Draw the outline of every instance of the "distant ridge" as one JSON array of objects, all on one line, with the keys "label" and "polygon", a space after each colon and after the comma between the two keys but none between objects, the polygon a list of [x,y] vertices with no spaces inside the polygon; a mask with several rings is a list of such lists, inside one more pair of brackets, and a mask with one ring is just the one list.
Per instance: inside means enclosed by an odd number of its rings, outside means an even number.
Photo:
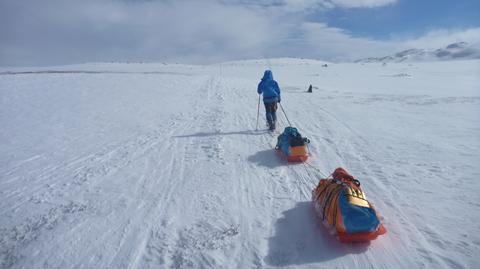
[{"label": "distant ridge", "polygon": [[434,61],[457,60],[476,59],[480,59],[480,46],[474,46],[468,43],[464,42],[457,42],[449,45],[444,48],[434,50],[418,49],[410,49],[399,52],[392,55],[385,56],[381,57],[372,57],[360,59],[355,61],[357,63],[366,63],[389,62],[403,62],[426,61]]}]

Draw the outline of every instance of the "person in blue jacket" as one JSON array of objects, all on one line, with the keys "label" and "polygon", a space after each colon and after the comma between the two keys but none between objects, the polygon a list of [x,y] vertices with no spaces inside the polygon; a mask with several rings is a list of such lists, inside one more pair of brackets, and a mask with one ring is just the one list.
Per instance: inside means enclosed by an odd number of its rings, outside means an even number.
[{"label": "person in blue jacket", "polygon": [[263,101],[265,106],[266,114],[266,119],[270,130],[275,130],[276,124],[277,116],[276,118],[277,102],[281,101],[280,89],[277,82],[273,78],[272,71],[266,70],[262,79],[258,86],[257,90],[258,94],[263,94]]}]

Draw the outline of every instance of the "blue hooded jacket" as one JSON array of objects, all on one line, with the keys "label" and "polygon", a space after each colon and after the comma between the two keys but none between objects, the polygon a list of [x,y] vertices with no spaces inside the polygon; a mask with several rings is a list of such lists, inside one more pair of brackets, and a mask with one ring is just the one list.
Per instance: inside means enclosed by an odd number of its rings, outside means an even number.
[{"label": "blue hooded jacket", "polygon": [[280,93],[280,89],[277,83],[273,78],[272,72],[270,70],[266,70],[262,79],[258,86],[257,90],[258,94],[262,94],[263,92],[263,99],[264,103],[268,103],[280,101],[281,99]]}]

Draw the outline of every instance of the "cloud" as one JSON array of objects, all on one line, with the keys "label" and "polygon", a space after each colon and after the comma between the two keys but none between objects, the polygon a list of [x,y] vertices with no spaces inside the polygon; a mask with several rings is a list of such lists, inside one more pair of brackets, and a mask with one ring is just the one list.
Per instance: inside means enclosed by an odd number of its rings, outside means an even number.
[{"label": "cloud", "polygon": [[371,8],[384,6],[393,4],[397,2],[397,0],[331,0],[331,1],[335,6],[349,8]]},{"label": "cloud", "polygon": [[0,62],[12,63],[16,62],[25,63],[41,64],[45,61],[53,63],[88,61],[130,60],[135,61],[197,61],[202,60],[208,62],[228,58],[229,54],[251,57],[252,52],[270,39],[275,38],[276,31],[269,18],[260,16],[255,12],[240,6],[219,5],[216,1],[152,1],[135,2],[117,1],[69,1],[59,0],[36,2],[38,1],[13,1],[5,0],[0,9],[9,12],[2,12],[0,19],[0,35],[2,39],[0,46]]},{"label": "cloud", "polygon": [[403,50],[412,48],[433,49],[443,48],[450,44],[461,41],[480,46],[480,28],[459,29],[449,30],[443,29],[433,30],[421,36],[415,37],[393,37],[388,40],[378,40],[353,36],[343,29],[331,27],[324,23],[305,22],[300,24],[297,29],[299,34],[295,37],[288,40],[287,46],[275,49],[285,52],[285,47],[290,48],[295,48],[288,51],[289,55],[295,55],[302,57],[333,60],[334,61],[349,61],[362,58],[383,56],[398,52]]},{"label": "cloud", "polygon": [[[470,28],[466,29],[441,29],[433,30],[420,37],[407,39],[407,40],[403,42],[405,46],[422,48],[433,49],[444,47],[452,43],[461,41],[476,45],[480,45],[480,28]],[[397,37],[398,42],[401,42],[401,38]]]},{"label": "cloud", "polygon": [[311,12],[330,9],[335,7],[344,8],[368,8],[379,7],[396,3],[398,0],[222,0],[223,3],[245,5],[253,7],[271,9],[277,9],[285,12],[292,13],[302,11],[311,11]]},{"label": "cloud", "polygon": [[338,28],[330,27],[324,23],[303,22],[298,28],[299,35],[288,40],[288,48],[295,48],[290,50],[291,55],[296,55],[300,54],[299,57],[323,59],[338,61],[347,61],[363,57],[378,56],[378,52],[391,53],[397,51],[403,47],[400,44],[392,42],[374,40],[366,38],[360,38],[351,36],[348,32]]},{"label": "cloud", "polygon": [[[274,0],[152,0],[148,1],[118,0],[47,0],[43,1],[25,0],[0,0],[0,65],[48,65],[88,62],[114,61],[208,63],[230,60],[271,57],[302,57],[329,60],[353,60],[364,57],[387,54],[411,47],[422,47],[439,44],[444,47],[449,42],[478,40],[480,29],[437,30],[420,37],[393,37],[389,40],[384,41],[352,36],[349,32],[329,26],[325,23],[310,22],[306,19],[312,10],[322,11],[341,4],[347,6],[354,1]],[[355,1],[357,6],[369,7],[393,1],[366,1]]]}]

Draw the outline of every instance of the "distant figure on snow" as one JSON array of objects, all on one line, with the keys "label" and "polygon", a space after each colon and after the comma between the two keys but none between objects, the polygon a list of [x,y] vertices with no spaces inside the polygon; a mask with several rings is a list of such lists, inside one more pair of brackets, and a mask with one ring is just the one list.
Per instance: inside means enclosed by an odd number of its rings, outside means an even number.
[{"label": "distant figure on snow", "polygon": [[266,119],[270,130],[274,130],[276,126],[277,116],[276,118],[277,102],[281,101],[280,89],[277,82],[273,78],[272,72],[270,70],[266,70],[262,79],[258,86],[257,90],[258,94],[263,94],[263,101],[265,106],[266,112]]},{"label": "distant figure on snow", "polygon": [[310,85],[307,91],[308,93],[312,93],[313,92],[313,88],[311,84]]}]

